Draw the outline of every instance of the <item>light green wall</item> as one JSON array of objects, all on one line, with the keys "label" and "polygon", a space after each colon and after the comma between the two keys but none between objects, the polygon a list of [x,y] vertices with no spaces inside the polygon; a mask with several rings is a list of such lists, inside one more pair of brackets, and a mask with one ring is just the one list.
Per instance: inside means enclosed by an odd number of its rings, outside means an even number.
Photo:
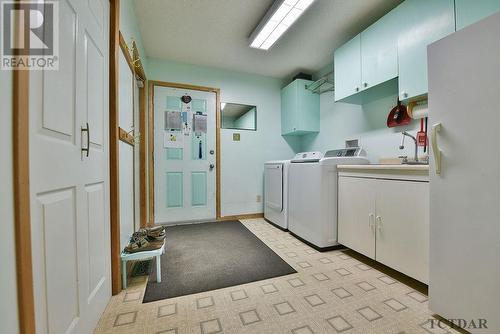
[{"label": "light green wall", "polygon": [[[279,79],[203,66],[185,64],[166,60],[148,59],[148,68],[147,75],[149,79],[214,87],[221,88],[221,101],[235,103],[253,105],[257,106],[257,131],[221,129],[221,203],[222,215],[231,215],[263,212],[262,202],[257,202],[257,196],[263,196],[263,165],[266,160],[289,159],[302,148],[300,138],[294,138],[284,139],[281,135],[281,110],[280,93],[283,82]],[[241,134],[241,142],[232,142],[232,136],[235,132]]]},{"label": "light green wall", "polygon": [[[405,150],[399,150],[402,131],[406,130],[413,134],[418,131],[419,121],[414,121],[407,127],[387,128],[386,122],[389,111],[397,104],[397,91],[395,90],[393,95],[382,98],[361,106],[339,102],[335,104],[333,92],[323,93],[320,98],[320,133],[303,136],[302,147],[303,151],[320,151],[324,153],[326,150],[345,147],[345,139],[360,139],[360,144],[367,152],[368,156],[372,163],[376,163],[380,158],[395,157],[402,155],[412,156],[414,148],[412,141],[407,141]],[[331,64],[319,71],[318,75],[326,74],[331,69]]]},{"label": "light green wall", "polygon": [[12,165],[13,161],[12,142],[12,71],[2,71],[0,73],[0,101],[2,101],[2,108],[0,114],[0,155],[2,158],[2,167],[0,170],[0,183],[2,187],[0,202],[0,251],[2,262],[0,273],[0,315],[1,333],[19,333],[18,322],[18,318],[15,251],[14,232],[13,195],[13,172]]},{"label": "light green wall", "polygon": [[137,20],[135,13],[135,9],[134,0],[120,0],[120,30],[127,44],[130,44],[133,38],[135,40],[140,54],[143,66],[147,72],[147,66],[146,53],[143,44]]}]

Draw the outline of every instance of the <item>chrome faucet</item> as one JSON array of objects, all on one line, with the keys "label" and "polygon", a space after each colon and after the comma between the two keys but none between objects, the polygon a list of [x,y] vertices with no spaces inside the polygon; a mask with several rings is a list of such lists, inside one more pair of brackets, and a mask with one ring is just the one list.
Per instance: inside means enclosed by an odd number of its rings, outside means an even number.
[{"label": "chrome faucet", "polygon": [[404,143],[406,135],[407,136],[413,139],[413,140],[415,144],[415,152],[414,161],[417,162],[418,162],[418,149],[417,140],[414,136],[410,135],[407,131],[403,131],[402,134],[402,138],[401,143],[399,147],[401,150],[405,148]]}]

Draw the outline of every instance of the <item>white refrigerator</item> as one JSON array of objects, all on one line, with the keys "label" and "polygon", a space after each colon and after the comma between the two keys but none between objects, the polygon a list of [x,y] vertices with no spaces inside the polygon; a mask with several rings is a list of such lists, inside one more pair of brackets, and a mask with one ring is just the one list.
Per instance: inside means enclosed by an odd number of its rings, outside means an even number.
[{"label": "white refrigerator", "polygon": [[[462,319],[467,322],[467,330],[473,333],[500,333],[500,12],[428,46],[429,109],[431,132],[430,189],[430,262],[429,304],[430,310],[446,319]],[[480,319],[485,319],[488,328],[476,329]]]}]

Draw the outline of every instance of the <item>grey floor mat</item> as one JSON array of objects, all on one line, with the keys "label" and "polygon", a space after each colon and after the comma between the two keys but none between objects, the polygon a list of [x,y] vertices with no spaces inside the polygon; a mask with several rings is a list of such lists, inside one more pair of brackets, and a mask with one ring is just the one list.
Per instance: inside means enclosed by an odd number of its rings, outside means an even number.
[{"label": "grey floor mat", "polygon": [[295,270],[251,232],[240,221],[229,221],[225,222],[215,222],[167,227],[166,234],[166,254],[161,256],[162,274],[162,283],[156,283],[156,265],[153,263],[143,301],[144,303],[217,289],[295,273]]}]

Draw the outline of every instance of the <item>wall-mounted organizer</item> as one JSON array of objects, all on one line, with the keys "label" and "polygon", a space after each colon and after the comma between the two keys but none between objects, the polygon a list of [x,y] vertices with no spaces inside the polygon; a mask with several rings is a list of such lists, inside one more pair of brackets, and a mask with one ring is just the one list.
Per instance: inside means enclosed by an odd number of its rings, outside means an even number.
[{"label": "wall-mounted organizer", "polygon": [[206,160],[206,133],[202,133],[198,135],[194,132],[192,134],[192,143],[191,148],[192,156],[192,160]]},{"label": "wall-mounted organizer", "polygon": [[[183,139],[182,132],[184,120],[183,119],[183,114],[181,111],[181,100],[176,96],[166,96],[166,109],[163,114],[164,118],[164,146],[166,153],[166,160],[183,160]],[[169,138],[168,137],[172,135],[179,141],[176,143],[168,142]]]},{"label": "wall-mounted organizer", "polygon": [[206,160],[207,158],[206,141],[207,123],[206,104],[206,100],[194,99],[191,103],[193,115],[192,118],[191,151],[191,160]]}]

